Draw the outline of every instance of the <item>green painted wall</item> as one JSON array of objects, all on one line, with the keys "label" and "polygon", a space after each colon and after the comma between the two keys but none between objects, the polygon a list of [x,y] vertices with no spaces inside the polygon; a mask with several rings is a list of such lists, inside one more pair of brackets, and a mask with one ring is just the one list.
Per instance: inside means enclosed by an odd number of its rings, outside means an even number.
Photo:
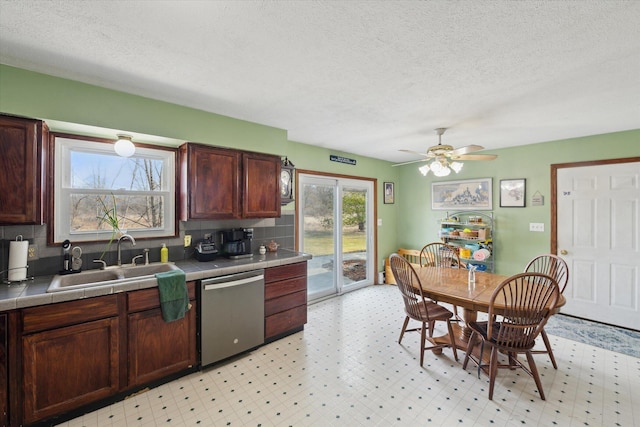
[{"label": "green painted wall", "polygon": [[[550,219],[551,199],[550,166],[554,164],[602,159],[640,156],[640,129],[622,132],[541,143],[486,152],[499,155],[497,159],[489,162],[466,162],[460,174],[443,178],[423,177],[414,164],[401,167],[399,180],[401,184],[396,190],[398,203],[402,213],[402,223],[398,223],[397,244],[401,247],[419,247],[426,242],[436,240],[439,227],[438,220],[446,216],[446,211],[431,211],[431,185],[432,181],[459,180],[489,177],[493,179],[493,211],[496,222],[494,244],[496,255],[496,272],[503,274],[515,274],[523,269],[527,261],[537,254],[550,252]],[[499,193],[500,179],[526,178],[526,208],[500,208]],[[544,197],[544,206],[531,206],[531,197],[538,190]],[[542,233],[529,231],[529,222],[543,222],[546,230]]]},{"label": "green painted wall", "polygon": [[[414,165],[392,168],[388,162],[312,146],[288,140],[286,130],[235,119],[177,105],[11,67],[0,65],[0,112],[160,136],[169,138],[289,156],[297,168],[377,179],[377,214],[384,224],[378,228],[378,269],[382,271],[384,258],[398,247],[419,248],[426,243],[437,239],[438,220],[444,216],[444,211],[432,211],[430,200],[432,176],[423,177]],[[539,253],[548,252],[550,245],[550,164],[610,158],[640,156],[640,129],[631,131],[535,144],[522,147],[492,151],[499,158],[490,162],[466,162],[462,173],[439,180],[458,180],[485,177],[493,177],[493,203],[496,220],[496,234],[497,272],[504,274],[519,272],[528,259]],[[499,208],[499,180],[510,178],[527,178],[527,208]],[[396,204],[383,205],[382,183],[386,181],[395,182]],[[329,161],[329,153],[356,159],[358,165],[352,166]],[[536,190],[545,196],[544,207],[531,207],[531,197]],[[544,222],[545,233],[528,232],[528,222]],[[284,209],[293,209],[295,205],[291,204]]]},{"label": "green painted wall", "polygon": [[[384,205],[382,195],[382,181],[397,181],[398,168],[392,168],[388,162],[289,141],[285,130],[275,128],[151,99],[7,66],[0,64],[0,112],[38,118],[158,136],[185,141],[193,141],[208,144],[288,156],[298,169],[326,172],[377,179],[380,183],[377,188],[378,198],[377,213],[384,225],[378,228],[378,267],[383,270],[383,258],[395,250],[396,217],[397,205]],[[357,159],[357,164],[353,166],[329,161],[329,153]],[[293,203],[282,208],[286,210],[296,209]]]}]

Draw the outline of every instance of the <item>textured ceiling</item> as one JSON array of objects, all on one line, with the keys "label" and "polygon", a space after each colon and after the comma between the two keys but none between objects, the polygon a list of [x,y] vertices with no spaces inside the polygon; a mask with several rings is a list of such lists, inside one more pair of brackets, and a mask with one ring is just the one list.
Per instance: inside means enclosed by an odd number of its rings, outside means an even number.
[{"label": "textured ceiling", "polygon": [[442,142],[458,147],[474,143],[490,149],[640,128],[640,1],[589,0],[585,1],[275,1],[0,1],[0,62],[10,65],[167,101],[287,130],[291,140],[393,161],[406,161],[416,158],[398,149],[422,151],[438,142],[434,128],[448,127]]}]

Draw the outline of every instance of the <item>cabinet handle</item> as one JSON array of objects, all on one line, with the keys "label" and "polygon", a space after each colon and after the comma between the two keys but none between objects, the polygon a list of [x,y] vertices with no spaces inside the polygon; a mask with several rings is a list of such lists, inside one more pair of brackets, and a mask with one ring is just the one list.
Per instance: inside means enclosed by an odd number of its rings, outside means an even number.
[{"label": "cabinet handle", "polygon": [[563,249],[563,250],[560,251],[560,254],[563,255],[567,255],[568,253],[568,251]]}]

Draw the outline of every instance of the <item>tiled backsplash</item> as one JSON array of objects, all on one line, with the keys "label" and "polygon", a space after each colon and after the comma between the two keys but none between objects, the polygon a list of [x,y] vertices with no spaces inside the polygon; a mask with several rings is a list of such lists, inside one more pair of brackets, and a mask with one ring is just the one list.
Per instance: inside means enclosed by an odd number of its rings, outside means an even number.
[{"label": "tiled backsplash", "polygon": [[[163,243],[168,244],[170,261],[186,260],[194,257],[194,246],[200,240],[204,239],[205,234],[211,233],[217,245],[220,241],[219,231],[232,228],[254,228],[254,252],[257,253],[259,245],[275,240],[284,249],[295,250],[295,216],[293,211],[284,211],[281,217],[255,220],[217,220],[180,222],[180,236],[175,238],[138,239],[135,247],[128,240],[122,244],[121,249],[123,262],[129,263],[134,256],[142,254],[144,249],[150,249],[149,256],[152,263],[160,260],[160,249]],[[46,225],[42,226],[0,226],[0,279],[5,281],[9,254],[9,242],[19,235],[36,247],[36,258],[28,261],[28,276],[43,276],[56,274],[62,267],[62,250],[60,246],[46,246]],[[98,264],[92,262],[100,257],[107,243],[82,243],[76,244],[72,243],[72,247],[79,245],[82,249],[82,270],[98,268]],[[116,246],[115,241],[104,258],[108,265],[116,264]],[[192,235],[192,245],[186,249],[183,244],[185,235]]]}]

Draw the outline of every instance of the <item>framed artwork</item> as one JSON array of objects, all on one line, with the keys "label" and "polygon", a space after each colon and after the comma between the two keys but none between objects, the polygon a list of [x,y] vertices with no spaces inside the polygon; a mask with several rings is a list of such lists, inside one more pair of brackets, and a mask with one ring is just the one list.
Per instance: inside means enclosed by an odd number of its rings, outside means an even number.
[{"label": "framed artwork", "polygon": [[437,182],[432,182],[432,210],[492,210],[492,178],[478,178],[468,180]]},{"label": "framed artwork", "polygon": [[500,180],[500,207],[525,207],[526,193],[526,179],[506,179],[504,180]]},{"label": "framed artwork", "polygon": [[394,183],[392,182],[384,182],[384,204],[394,204],[395,198],[394,187]]}]

